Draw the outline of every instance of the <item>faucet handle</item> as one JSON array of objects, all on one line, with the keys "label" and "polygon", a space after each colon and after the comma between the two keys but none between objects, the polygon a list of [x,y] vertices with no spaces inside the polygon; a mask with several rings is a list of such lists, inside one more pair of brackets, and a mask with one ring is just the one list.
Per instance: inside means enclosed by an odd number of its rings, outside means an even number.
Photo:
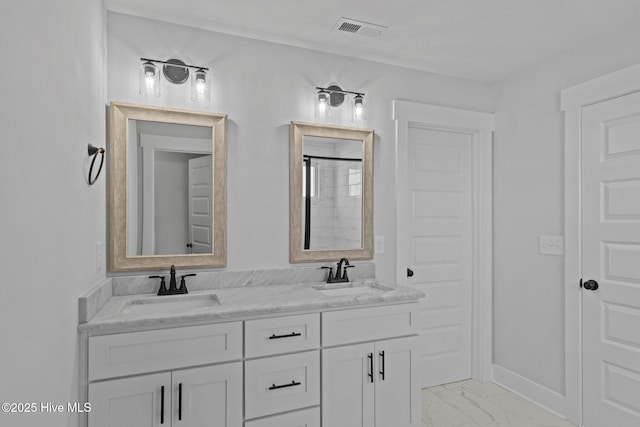
[{"label": "faucet handle", "polygon": [[355,265],[345,265],[343,268],[343,274],[342,279],[343,279],[348,282],[349,280],[347,273],[347,269],[355,267]]},{"label": "faucet handle", "polygon": [[149,276],[149,278],[160,278],[161,280],[160,287],[158,291],[158,295],[164,295],[167,291],[165,280],[165,277],[163,276],[155,275],[153,276]]},{"label": "faucet handle", "polygon": [[333,267],[329,266],[323,266],[320,268],[324,269],[328,269],[329,271],[329,273],[327,279],[327,283],[332,283],[334,279],[333,272]]},{"label": "faucet handle", "polygon": [[186,286],[185,276],[186,277],[196,276],[196,274],[194,273],[189,274],[181,275],[181,279],[180,286],[178,289],[178,292],[181,293],[188,293]]}]

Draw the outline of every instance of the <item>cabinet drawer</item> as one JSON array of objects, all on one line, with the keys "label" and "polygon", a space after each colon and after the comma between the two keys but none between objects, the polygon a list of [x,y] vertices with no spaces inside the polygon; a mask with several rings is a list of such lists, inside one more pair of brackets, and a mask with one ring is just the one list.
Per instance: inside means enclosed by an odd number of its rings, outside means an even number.
[{"label": "cabinet drawer", "polygon": [[165,370],[232,360],[242,359],[242,322],[227,323],[167,329],[89,337],[89,381],[107,378],[148,372]]},{"label": "cabinet drawer", "polygon": [[397,305],[328,312],[322,314],[322,346],[330,346],[410,335],[416,334],[418,330],[418,304],[402,304]]},{"label": "cabinet drawer", "polygon": [[256,357],[320,348],[320,322],[319,313],[306,315],[291,316],[245,321],[245,358]]},{"label": "cabinet drawer", "polygon": [[245,361],[245,418],[249,419],[310,406],[318,405],[320,401],[320,387],[319,350],[302,353]]},{"label": "cabinet drawer", "polygon": [[244,426],[247,427],[320,427],[320,409],[316,407],[280,415],[273,416],[256,420],[245,422]]}]

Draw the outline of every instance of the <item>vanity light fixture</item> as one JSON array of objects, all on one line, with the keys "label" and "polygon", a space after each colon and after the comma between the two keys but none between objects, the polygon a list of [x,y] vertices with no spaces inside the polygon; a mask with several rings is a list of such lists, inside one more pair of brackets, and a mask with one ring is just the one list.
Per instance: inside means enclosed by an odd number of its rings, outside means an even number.
[{"label": "vanity light fixture", "polygon": [[359,95],[355,95],[353,102],[353,116],[352,120],[355,122],[360,122],[366,119],[365,101],[363,95],[357,94]]},{"label": "vanity light fixture", "polygon": [[[166,61],[144,58],[139,58],[142,62],[140,70],[140,94],[143,96],[160,96],[160,72],[157,64],[162,64],[164,78],[171,83],[178,85],[185,83],[191,74],[191,100],[198,102],[210,102],[210,81],[209,68],[200,66],[189,65],[178,59],[170,59]],[[190,73],[190,69],[196,70]]]},{"label": "vanity light fixture", "polygon": [[323,89],[320,89],[317,95],[316,112],[316,119],[324,119],[330,117],[330,93]]},{"label": "vanity light fixture", "polygon": [[330,116],[330,107],[338,107],[342,105],[344,101],[345,95],[349,94],[354,95],[352,106],[352,120],[355,122],[363,121],[366,117],[364,93],[344,90],[338,86],[333,85],[326,88],[321,87],[317,87],[314,89],[318,90],[315,113],[315,119],[321,120]]},{"label": "vanity light fixture", "polygon": [[140,94],[143,96],[151,96],[160,97],[160,77],[158,68],[150,61],[145,61],[140,68]]},{"label": "vanity light fixture", "polygon": [[198,68],[194,73],[192,79],[191,99],[194,101],[206,102],[210,102],[210,90],[209,79],[206,72],[203,68]]}]

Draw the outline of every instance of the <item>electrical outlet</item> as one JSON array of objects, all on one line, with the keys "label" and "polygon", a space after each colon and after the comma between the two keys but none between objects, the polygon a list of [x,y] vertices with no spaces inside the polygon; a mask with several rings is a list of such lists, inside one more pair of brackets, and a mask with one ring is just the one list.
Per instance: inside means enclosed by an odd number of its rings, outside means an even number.
[{"label": "electrical outlet", "polygon": [[102,242],[97,242],[96,245],[96,271],[98,272],[102,270],[105,264],[105,260],[104,245]]},{"label": "electrical outlet", "polygon": [[375,254],[384,254],[384,236],[375,236]]},{"label": "electrical outlet", "polygon": [[539,236],[539,253],[542,254],[547,255],[564,256],[564,237],[560,236]]}]

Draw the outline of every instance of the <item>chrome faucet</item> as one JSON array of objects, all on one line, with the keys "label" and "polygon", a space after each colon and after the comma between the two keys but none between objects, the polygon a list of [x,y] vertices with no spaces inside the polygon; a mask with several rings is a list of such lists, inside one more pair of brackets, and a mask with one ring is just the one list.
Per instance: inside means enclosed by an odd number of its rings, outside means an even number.
[{"label": "chrome faucet", "polygon": [[329,274],[327,278],[327,283],[335,283],[350,282],[347,273],[347,268],[353,268],[354,266],[349,263],[348,259],[342,257],[337,264],[337,269],[334,277],[333,272],[333,268],[329,266],[321,267],[324,268],[329,269]]},{"label": "chrome faucet", "polygon": [[176,284],[176,270],[173,264],[170,269],[170,278],[169,289],[166,288],[165,280],[165,276],[149,276],[149,278],[160,278],[161,280],[160,287],[157,295],[160,296],[166,295],[187,294],[188,292],[186,285],[185,277],[196,276],[196,274],[194,273],[182,275],[179,289]]}]

